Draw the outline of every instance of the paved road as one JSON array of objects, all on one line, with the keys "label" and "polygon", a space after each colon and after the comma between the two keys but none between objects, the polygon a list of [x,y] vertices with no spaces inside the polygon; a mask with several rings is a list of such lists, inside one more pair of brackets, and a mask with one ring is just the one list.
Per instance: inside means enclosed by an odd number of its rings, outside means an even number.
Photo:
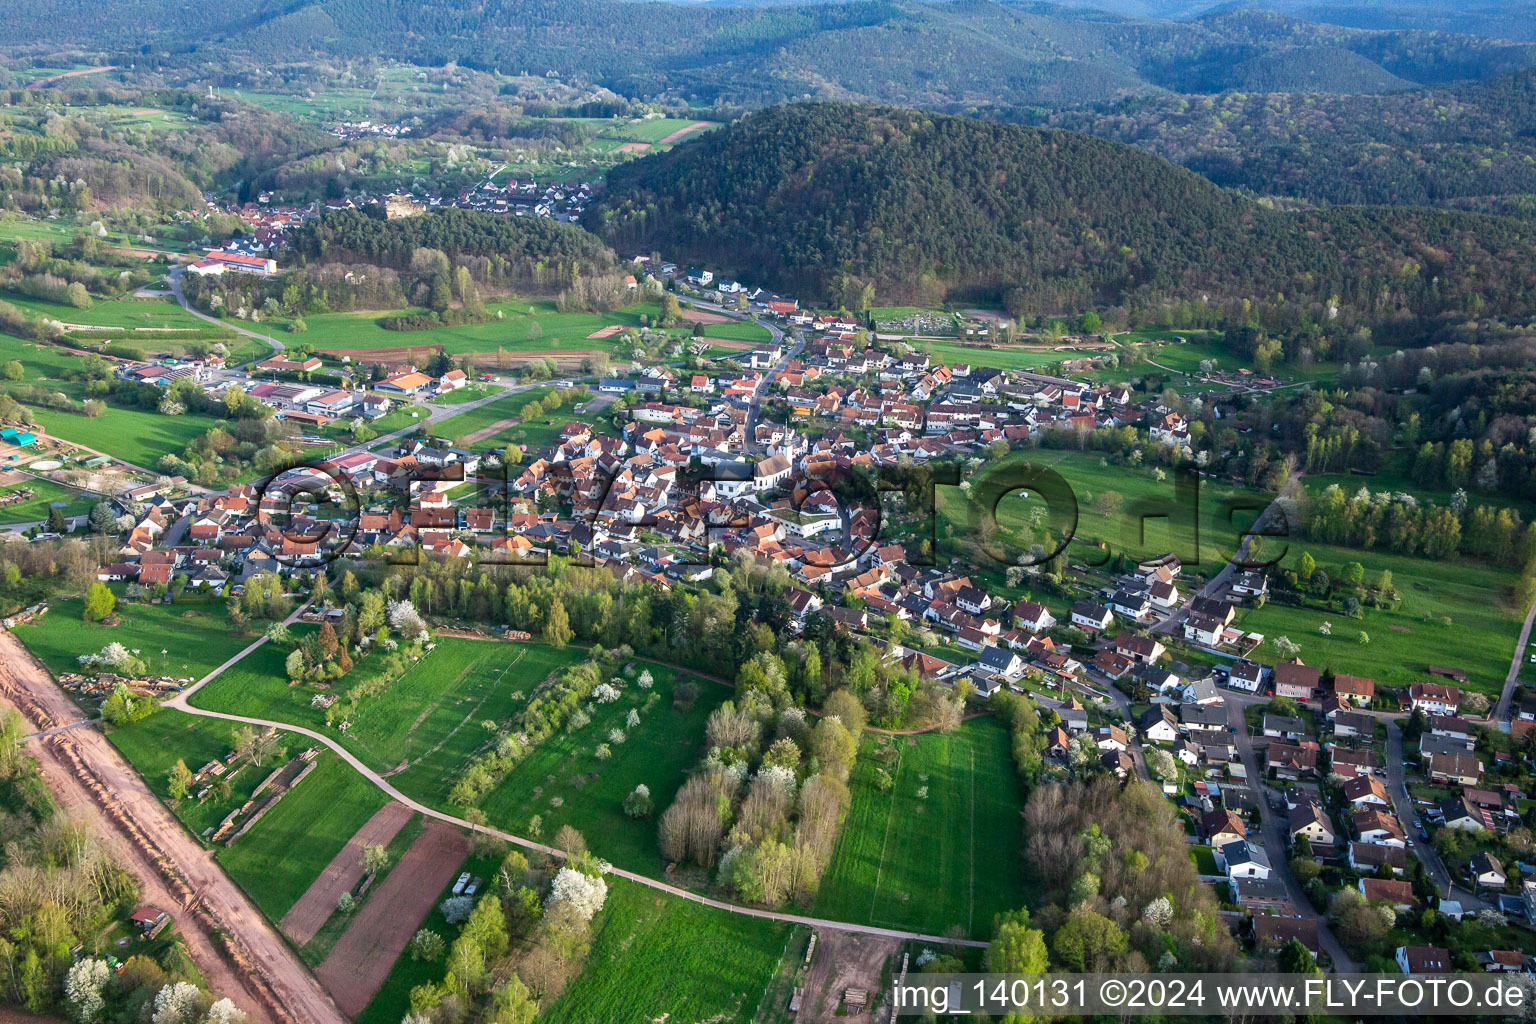
[{"label": "paved road", "polygon": [[1527,645],[1536,617],[1536,601],[1525,617],[1502,692],[1493,717],[1495,722],[1500,729],[1507,732],[1511,730],[1511,704],[1514,691],[1518,683]]},{"label": "paved road", "polygon": [[1270,859],[1274,874],[1285,884],[1290,899],[1298,914],[1316,921],[1320,945],[1332,957],[1335,971],[1347,973],[1358,969],[1331,931],[1325,916],[1315,911],[1303,888],[1289,868],[1287,860],[1288,817],[1270,806],[1265,794],[1269,788],[1257,759],[1244,716],[1245,702],[1228,700],[1227,704],[1230,726],[1233,731],[1250,786],[1261,806],[1262,826],[1261,839]]},{"label": "paved road", "polygon": [[1411,852],[1423,862],[1437,888],[1449,899],[1460,901],[1464,910],[1475,912],[1489,905],[1465,888],[1453,887],[1452,877],[1431,843],[1421,841],[1412,825],[1413,821],[1420,820],[1420,812],[1413,804],[1406,791],[1406,778],[1404,740],[1401,729],[1401,716],[1380,716],[1385,719],[1388,733],[1386,762],[1387,788],[1399,821],[1409,833],[1412,844]]},{"label": "paved road", "polygon": [[[770,391],[774,382],[790,361],[798,356],[804,347],[803,339],[795,342],[767,372],[748,406],[748,414],[744,429],[743,454],[755,454],[758,450],[755,439],[755,428],[759,420],[762,400],[765,394]],[[737,310],[725,308],[721,303],[704,300],[693,300],[693,306],[745,322],[754,322],[768,330],[773,344],[782,346],[784,342],[784,330],[772,321],[757,321]]]},{"label": "paved road", "polygon": [[[389,781],[366,765],[332,738],[318,732],[284,722],[221,713],[193,707],[188,702],[199,690],[267,641],[263,636],[181,693],[163,704],[194,715],[265,727],[271,727],[305,736],[328,747],[388,796],[426,816],[471,830],[491,835],[510,843],[554,857],[563,858],[564,852],[499,829],[472,823],[421,803],[397,790]],[[614,868],[611,874],[702,905],[751,917],[806,925],[812,927],[901,939],[960,945],[982,948],[989,945],[986,941],[949,939],[945,937],[757,909],[713,899],[630,871]],[[301,606],[286,621],[294,622],[306,606]]]},{"label": "paved road", "polygon": [[185,296],[182,284],[182,279],[186,268],[178,266],[169,272],[168,278],[173,296],[184,310],[194,316],[220,327],[229,329],[241,335],[265,342],[273,347],[274,351],[280,353],[286,349],[284,343],[273,337],[241,327],[227,319],[219,319],[206,314],[191,306]]},{"label": "paved road", "polygon": [[[1232,577],[1238,570],[1238,563],[1246,558],[1252,537],[1248,535],[1244,537],[1237,551],[1201,589],[1192,593],[1177,609],[1151,627],[1152,632],[1158,634],[1178,634],[1182,632],[1182,624],[1189,614],[1193,601],[1197,598],[1213,598],[1222,593]],[[1250,530],[1256,531],[1276,517],[1285,517],[1281,503],[1284,498],[1284,491],[1302,475],[1298,471],[1291,474],[1281,495],[1277,495],[1255,521]]]}]

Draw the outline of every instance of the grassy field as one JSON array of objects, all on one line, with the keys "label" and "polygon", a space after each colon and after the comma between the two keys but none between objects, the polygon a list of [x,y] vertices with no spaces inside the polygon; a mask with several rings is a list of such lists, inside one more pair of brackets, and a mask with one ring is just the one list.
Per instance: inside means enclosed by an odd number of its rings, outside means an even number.
[{"label": "grassy field", "polygon": [[757,920],[687,902],[620,880],[610,880],[609,898],[595,923],[592,951],[585,969],[539,1017],[548,1024],[603,1021],[607,1024],[646,1024],[657,1020],[729,1022],[752,1022],[786,947],[791,929],[787,924]]},{"label": "grassy field", "polygon": [[16,306],[32,316],[42,316],[62,322],[100,327],[131,329],[145,327],[184,329],[201,329],[212,326],[183,310],[170,298],[96,300],[90,308],[82,309],[56,304],[0,290],[0,299]]},{"label": "grassy field", "polygon": [[[189,442],[215,425],[217,421],[204,415],[165,416],[155,412],[113,406],[94,419],[81,414],[33,407],[32,411],[39,428],[53,437],[90,448],[151,469],[163,454],[184,452]],[[0,361],[19,360],[25,371],[24,382],[42,384],[77,400],[84,398],[83,384],[62,379],[78,363],[79,358],[60,348],[34,343],[0,334]]]},{"label": "grassy field", "polygon": [[432,397],[428,400],[431,404],[444,406],[464,404],[497,394],[505,390],[505,386],[484,382],[475,382],[445,394]]},{"label": "grassy field", "polygon": [[654,320],[661,310],[658,303],[639,303],[601,314],[559,312],[553,302],[526,300],[487,304],[493,315],[499,311],[505,318],[481,324],[407,332],[386,330],[378,322],[391,313],[374,312],[321,314],[307,317],[304,341],[318,349],[335,350],[419,347],[424,353],[428,347],[440,345],[453,356],[466,353],[494,353],[499,349],[557,353],[562,351],[612,348],[612,339],[591,339],[587,336],[609,326],[639,327],[642,313]]},{"label": "grassy field", "polygon": [[48,435],[101,452],[152,471],[163,454],[183,454],[191,441],[213,428],[219,421],[204,415],[167,416],[144,410],[111,407],[95,419],[80,414],[37,408],[32,409],[37,425]]},{"label": "grassy field", "polygon": [[[545,836],[567,823],[583,832],[595,853],[623,868],[660,876],[665,866],[656,846],[654,822],[635,822],[623,816],[622,801],[640,782],[649,786],[657,812],[669,806],[688,769],[699,759],[705,721],[730,691],[707,681],[698,680],[699,698],[687,714],[673,710],[673,670],[649,664],[659,697],[648,710],[646,692],[633,682],[624,687],[619,701],[597,707],[589,725],[577,731],[560,731],[537,747],[481,804],[491,823],[521,834],[531,816],[540,815]],[[640,711],[640,725],[627,729],[624,721],[631,707]],[[608,735],[614,727],[626,731],[625,743],[612,743]],[[611,758],[600,760],[595,751],[603,743],[610,747]]]},{"label": "grassy field", "polygon": [[44,383],[75,398],[84,396],[83,386],[77,382],[65,380],[64,376],[78,368],[81,358],[60,347],[21,339],[10,335],[0,334],[0,361],[20,361],[24,369],[23,383]]},{"label": "grassy field", "polygon": [[367,762],[394,769],[408,763],[409,767],[392,777],[396,786],[424,801],[443,804],[459,769],[490,740],[491,734],[481,726],[484,721],[506,722],[522,707],[533,688],[549,674],[577,661],[580,651],[559,651],[540,645],[507,645],[489,642],[447,639],[395,683],[386,694],[365,703],[352,721],[345,742]]},{"label": "grassy field", "polygon": [[440,436],[451,438],[461,437],[486,428],[498,422],[519,416],[527,405],[536,400],[541,401],[552,392],[554,388],[538,388],[527,391],[512,394],[442,421],[435,425],[434,429]]},{"label": "grassy field", "polygon": [[64,516],[86,515],[95,502],[94,499],[75,489],[44,479],[30,479],[25,482],[0,488],[0,496],[27,489],[34,495],[29,499],[0,507],[0,524],[14,524],[46,520],[54,503],[62,503]]},{"label": "grassy field", "polygon": [[[656,144],[674,133],[695,123],[694,119],[658,118],[617,125],[602,134],[618,138],[652,144]],[[689,133],[685,138],[695,138],[708,131],[719,127],[718,123],[709,123],[705,126]]]},{"label": "grassy field", "polygon": [[[974,938],[991,933],[993,914],[1025,905],[1020,815],[1023,807],[1006,728],[990,718],[968,721],[952,733],[866,739],[852,779],[853,801],[814,909],[816,916],[938,934],[955,925]],[[886,766],[896,782],[887,793],[876,786],[876,751],[882,742],[894,747],[898,756]]]},{"label": "grassy field", "polygon": [[[387,801],[383,793],[333,753],[321,753],[314,771],[280,800],[248,833],[218,853],[218,860],[272,921],[280,920],[362,825]],[[309,741],[291,735],[287,739],[289,757],[300,753]]]},{"label": "grassy field", "polygon": [[[1173,473],[1158,481],[1155,469],[1108,464],[1098,453],[1043,450],[1017,453],[979,469],[969,490],[939,486],[935,496],[938,564],[956,564],[1001,587],[1006,565],[1028,550],[1032,542],[1045,543],[1046,533],[1031,530],[1032,517],[1041,516],[1053,548],[1069,531],[1075,542],[1067,551],[1073,563],[1106,556],[1086,545],[1106,542],[1110,553],[1141,559],[1174,551],[1189,572],[1201,575],[1213,574],[1237,549],[1242,529],[1256,517],[1249,509],[1265,507],[1273,496],[1237,488],[1211,479],[1200,480],[1195,506],[1187,511],[1177,500]],[[1064,480],[1076,503],[1076,521],[1067,507],[1051,508],[1034,491],[1014,490],[1002,496],[994,507],[996,530],[989,538],[981,504],[997,497],[988,482],[1021,483],[1027,479],[1023,467],[1027,465],[1051,469]],[[1000,562],[990,558],[979,542],[989,543],[1003,557]]]},{"label": "grassy field", "polygon": [[922,350],[930,353],[931,357],[945,364],[962,363],[1002,370],[1012,369],[1035,370],[1066,359],[1095,353],[1086,351],[1070,350],[1063,351],[1017,348],[1001,348],[995,349],[971,347],[955,343],[922,341],[918,346]]},{"label": "grassy field", "polygon": [[152,672],[171,675],[201,677],[251,642],[253,638],[235,636],[226,623],[222,604],[148,605],[119,603],[117,612],[122,620],[115,627],[82,621],[82,601],[70,599],[52,602],[48,614],[35,621],[17,626],[14,632],[55,674],[78,670],[78,655],[97,652],[105,645],[114,641],[140,653]]},{"label": "grassy field", "polygon": [[705,324],[702,337],[728,340],[745,341],[755,343],[766,343],[772,340],[772,334],[767,328],[759,324],[743,321],[735,321],[728,323]]},{"label": "grassy field", "polygon": [[231,783],[231,796],[221,802],[213,792],[200,801],[193,797],[174,802],[169,795],[168,774],[179,758],[194,772],[210,761],[226,757],[233,750],[232,735],[236,727],[234,723],[198,717],[176,710],[161,710],[148,718],[126,726],[110,729],[107,737],[140,774],[155,793],[194,835],[201,835],[217,826],[228,814],[241,806],[270,771],[247,764],[224,778]]},{"label": "grassy field", "polygon": [[[622,744],[610,744],[612,757],[603,762],[594,753],[612,728],[624,728],[628,710],[645,705],[645,692],[632,683],[618,702],[599,706],[586,729],[553,735],[530,754],[481,804],[491,823],[520,832],[535,813],[542,816],[545,836],[568,823],[588,834],[594,850],[621,867],[659,874],[664,866],[656,849],[652,823],[634,823],[622,814],[622,801],[640,781],[650,786],[657,807],[668,806],[688,767],[696,761],[705,719],[728,692],[709,683],[700,683],[700,698],[686,715],[672,710],[672,670],[652,665],[657,706],[641,712],[641,723]],[[373,769],[392,772],[391,780],[401,791],[425,803],[449,809],[448,793],[470,760],[495,740],[483,722],[510,722],[542,679],[584,656],[579,650],[447,638],[384,692],[366,701],[337,739]],[[322,712],[310,707],[313,688],[288,685],[282,670],[288,647],[269,643],[251,654],[195,695],[194,706],[328,730]],[[353,671],[359,680],[373,667],[367,659]]]},{"label": "grassy field", "polygon": [[[1237,625],[1271,639],[1284,635],[1299,646],[1301,659],[1310,665],[1371,677],[1380,684],[1399,685],[1425,679],[1428,664],[1463,668],[1468,674],[1467,689],[1497,695],[1508,671],[1523,615],[1508,605],[1515,574],[1468,559],[1443,562],[1327,546],[1298,540],[1292,543],[1285,564],[1293,568],[1303,552],[1311,553],[1318,566],[1336,579],[1341,566],[1357,560],[1365,567],[1367,583],[1373,583],[1383,569],[1390,570],[1402,600],[1397,610],[1365,609],[1360,620],[1320,607],[1299,608],[1270,601],[1264,607],[1241,612]],[[1256,652],[1259,660],[1274,660],[1272,645],[1267,643]],[[1370,643],[1362,645],[1357,638],[1364,630]],[[1325,622],[1330,624],[1330,634],[1320,632]]]}]

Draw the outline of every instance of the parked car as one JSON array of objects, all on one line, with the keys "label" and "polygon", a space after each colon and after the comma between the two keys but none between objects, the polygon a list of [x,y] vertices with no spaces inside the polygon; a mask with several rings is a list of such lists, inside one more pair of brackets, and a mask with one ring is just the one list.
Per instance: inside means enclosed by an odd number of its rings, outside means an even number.
[{"label": "parked car", "polygon": [[452,895],[457,896],[463,894],[471,879],[471,873],[465,872],[460,875],[452,889]]},{"label": "parked car", "polygon": [[482,883],[482,879],[478,876],[473,878],[464,890],[463,895],[471,897],[475,895]]}]

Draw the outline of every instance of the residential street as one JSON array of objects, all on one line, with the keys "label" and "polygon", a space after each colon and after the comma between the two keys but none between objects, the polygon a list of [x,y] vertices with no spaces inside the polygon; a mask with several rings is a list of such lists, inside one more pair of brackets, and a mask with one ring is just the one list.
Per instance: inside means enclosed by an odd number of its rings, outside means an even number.
[{"label": "residential street", "polygon": [[1386,766],[1387,786],[1397,817],[1409,835],[1411,844],[1410,855],[1416,855],[1424,864],[1436,886],[1446,898],[1459,901],[1465,910],[1472,912],[1487,907],[1487,903],[1464,888],[1453,887],[1450,875],[1431,843],[1421,841],[1413,822],[1421,819],[1418,809],[1414,807],[1405,789],[1406,775],[1404,760],[1405,751],[1400,716],[1377,715],[1385,720],[1388,732]]},{"label": "residential street", "polygon": [[1347,973],[1358,969],[1331,931],[1325,916],[1315,911],[1303,888],[1290,870],[1287,861],[1287,842],[1288,820],[1283,810],[1278,811],[1270,806],[1266,793],[1275,791],[1265,782],[1244,717],[1244,702],[1228,700],[1227,704],[1229,720],[1251,788],[1259,805],[1262,818],[1262,842],[1271,862],[1273,874],[1284,882],[1290,899],[1299,914],[1317,921],[1320,944],[1333,960],[1336,971]]},{"label": "residential street", "polygon": [[1511,704],[1514,691],[1518,684],[1520,674],[1533,625],[1536,621],[1536,603],[1534,601],[1525,618],[1519,635],[1510,667],[1496,708],[1493,715],[1493,720],[1501,730],[1508,732],[1511,728]]}]

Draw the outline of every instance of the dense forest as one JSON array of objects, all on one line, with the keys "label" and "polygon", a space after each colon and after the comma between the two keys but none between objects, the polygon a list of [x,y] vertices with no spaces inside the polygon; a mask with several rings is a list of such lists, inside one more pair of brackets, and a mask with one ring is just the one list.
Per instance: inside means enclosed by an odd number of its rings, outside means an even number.
[{"label": "dense forest", "polygon": [[1139,146],[1203,174],[1219,184],[1314,202],[1442,205],[1529,216],[1536,189],[1536,72],[1526,70],[1486,81],[1383,95],[1340,95],[1238,92],[1209,96],[1144,96],[1089,108],[1016,110],[1004,117],[1038,125],[1083,131]]},{"label": "dense forest", "polygon": [[293,250],[305,258],[362,262],[402,269],[408,267],[415,251],[423,247],[439,250],[453,259],[471,256],[497,258],[510,262],[558,260],[590,268],[609,268],[614,258],[596,238],[577,227],[544,218],[506,216],[449,208],[426,216],[390,220],[353,210],[342,211],[305,223],[292,235]]},{"label": "dense forest", "polygon": [[216,12],[186,0],[42,0],[0,10],[0,37],[15,48],[57,47],[87,48],[141,68],[193,68],[206,79],[210,57],[221,61],[215,84],[236,85],[242,67],[313,58],[363,58],[383,53],[431,68],[452,62],[473,68],[584,78],[626,96],[762,105],[812,97],[855,99],[934,107],[1015,103],[1077,103],[1162,90],[1207,92],[1238,88],[1373,92],[1497,75],[1536,64],[1531,44],[1416,31],[1373,32],[1301,21],[1261,11],[1228,11],[1180,22],[1128,18],[1097,12],[977,0],[925,4],[902,0],[756,8],[652,4],[643,11],[611,0],[312,0],[298,3],[267,0]]},{"label": "dense forest", "polygon": [[867,283],[890,300],[999,299],[1022,314],[1181,297],[1217,301],[1281,295],[1327,308],[1329,319],[1529,311],[1536,300],[1536,278],[1529,266],[1536,238],[1521,221],[1440,211],[1355,208],[1293,214],[1270,209],[1138,150],[1088,136],[885,108],[808,104],[769,109],[692,143],[615,169],[601,203],[588,210],[586,224],[618,248],[646,250],[658,245],[712,261],[727,273],[742,272],[835,299]]}]

